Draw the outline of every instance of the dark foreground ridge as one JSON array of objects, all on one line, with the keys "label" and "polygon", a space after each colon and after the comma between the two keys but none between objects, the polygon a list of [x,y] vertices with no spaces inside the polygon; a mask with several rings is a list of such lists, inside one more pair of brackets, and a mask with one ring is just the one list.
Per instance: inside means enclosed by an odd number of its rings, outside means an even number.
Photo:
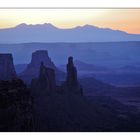
[{"label": "dark foreground ridge", "polygon": [[19,79],[15,79],[15,80],[4,81],[0,81],[0,131],[17,132],[22,131],[24,132],[29,131],[33,131],[33,118],[32,113],[33,107],[33,103],[30,91],[23,82],[23,81]]},{"label": "dark foreground ridge", "polygon": [[[57,69],[48,56],[48,51],[38,51],[33,54],[32,61],[24,72],[28,72],[29,76],[35,71],[36,76],[31,79],[32,81],[30,85],[26,86],[26,84],[15,76],[10,76],[8,80],[0,80],[0,131],[25,132],[33,131],[38,132],[89,132],[96,131],[100,132],[127,131],[140,131],[140,113],[135,107],[126,105],[109,96],[107,93],[109,90],[103,90],[109,86],[111,92],[113,92],[117,89],[112,86],[105,85],[101,82],[93,79],[86,83],[87,79],[79,80],[77,77],[78,72],[73,62],[73,57],[68,58],[66,77],[64,74],[65,80],[58,84],[56,81]],[[89,84],[97,90],[101,90],[102,94],[97,94],[97,91],[95,96],[85,96],[86,88],[87,84]],[[12,60],[11,63],[6,63],[7,71],[4,71],[5,67],[1,67],[1,71],[6,75],[5,72],[11,73],[11,68]],[[0,59],[1,64],[5,64],[5,59]],[[39,56],[40,52],[45,55]],[[12,69],[14,72],[14,68],[12,64]],[[82,81],[82,87],[81,85],[79,81]],[[13,75],[16,75],[15,71]],[[94,93],[96,91],[91,91]],[[46,58],[44,61],[44,57]]]}]

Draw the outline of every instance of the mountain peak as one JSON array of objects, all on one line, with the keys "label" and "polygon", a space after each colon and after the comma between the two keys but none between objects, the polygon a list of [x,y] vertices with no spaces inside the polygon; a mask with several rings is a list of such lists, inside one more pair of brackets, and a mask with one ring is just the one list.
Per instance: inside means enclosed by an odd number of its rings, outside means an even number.
[{"label": "mountain peak", "polygon": [[45,24],[41,24],[43,25],[51,27],[55,27],[53,24],[49,23],[43,23]]},{"label": "mountain peak", "polygon": [[30,27],[46,27],[52,29],[53,28],[57,28],[57,27],[50,23],[38,24],[30,24],[22,23],[16,26],[16,28]]},{"label": "mountain peak", "polygon": [[29,26],[25,23],[22,23],[18,25],[17,24],[16,28],[19,27],[24,27]]},{"label": "mountain peak", "polygon": [[41,25],[51,29],[59,29],[57,27],[50,23],[45,23]]},{"label": "mountain peak", "polygon": [[100,28],[98,27],[93,25],[85,24],[85,25],[81,27],[85,28]]},{"label": "mountain peak", "polygon": [[108,42],[127,41],[140,41],[140,34],[129,34],[123,31],[115,30],[109,28],[105,28],[97,27],[96,26],[87,24],[83,26],[78,26],[74,28],[70,28],[64,29],[66,28],[60,29],[62,28],[57,27],[50,23],[38,24],[29,24],[24,23],[17,25],[15,28],[11,28],[5,29],[0,30],[0,43],[18,43],[37,42]]}]

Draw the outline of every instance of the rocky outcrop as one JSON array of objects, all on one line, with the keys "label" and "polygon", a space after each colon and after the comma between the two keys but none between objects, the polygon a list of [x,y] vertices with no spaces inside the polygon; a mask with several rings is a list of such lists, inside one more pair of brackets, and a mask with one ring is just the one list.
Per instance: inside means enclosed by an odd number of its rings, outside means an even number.
[{"label": "rocky outcrop", "polygon": [[53,62],[51,60],[49,56],[48,55],[48,51],[46,50],[39,50],[33,53],[32,54],[32,58],[30,64],[28,64],[27,68],[19,75],[21,79],[22,79],[27,83],[29,84],[33,78],[37,78],[38,76],[39,71],[40,69],[40,65],[42,61],[44,63],[44,67],[45,66],[48,68],[50,68],[54,70],[56,74],[56,78],[59,79],[60,79],[61,76],[65,74],[64,73],[57,69]]},{"label": "rocky outcrop", "polygon": [[16,131],[14,132],[21,131],[33,131],[33,125],[32,106],[32,99],[31,94],[29,90],[23,82],[22,80],[16,79],[17,80],[1,81],[0,82],[0,131]]},{"label": "rocky outcrop", "polygon": [[31,85],[32,92],[38,96],[45,95],[51,95],[55,93],[56,91],[56,84],[55,77],[55,73],[54,69],[46,67],[43,62],[41,62],[39,75],[38,78],[32,80]]},{"label": "rocky outcrop", "polygon": [[14,78],[16,78],[16,74],[15,69],[13,63],[13,59],[12,54],[0,54],[0,80],[10,80]]},{"label": "rocky outcrop", "polygon": [[77,77],[77,70],[73,63],[73,57],[69,57],[68,59],[67,70],[67,77],[66,81],[68,86],[77,86],[78,82]]},{"label": "rocky outcrop", "polygon": [[[33,53],[32,52],[32,57],[31,62],[27,67],[28,71],[32,71],[34,73],[35,72],[35,68],[39,67],[38,68],[40,67],[40,63],[43,62],[45,66],[46,66],[55,70],[56,68],[54,64],[51,60],[49,56],[48,55],[48,51],[46,50],[39,50],[37,51]],[[39,69],[38,70],[39,72]]]},{"label": "rocky outcrop", "polygon": [[33,79],[31,83],[31,86],[32,92],[35,96],[36,97],[41,97],[43,95],[45,97],[44,95],[62,94],[71,94],[82,95],[83,93],[82,87],[81,86],[78,81],[77,76],[77,70],[73,63],[73,58],[71,57],[68,58],[67,70],[67,74],[66,81],[61,84],[56,86],[55,71],[51,68],[46,67],[43,62],[41,62],[39,75],[38,78]]},{"label": "rocky outcrop", "polygon": [[67,70],[67,75],[66,80],[63,84],[62,86],[64,94],[65,93],[73,94],[82,95],[83,93],[83,92],[82,88],[77,79],[77,70],[73,63],[73,57],[69,57],[68,59]]}]

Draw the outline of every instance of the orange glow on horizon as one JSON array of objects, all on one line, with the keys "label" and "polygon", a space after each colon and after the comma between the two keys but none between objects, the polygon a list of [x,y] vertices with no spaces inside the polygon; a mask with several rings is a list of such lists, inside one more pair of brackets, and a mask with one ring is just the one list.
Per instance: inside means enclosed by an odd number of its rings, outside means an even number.
[{"label": "orange glow on horizon", "polygon": [[121,30],[130,33],[140,34],[140,9],[0,9],[0,28],[6,28],[13,27],[17,25],[22,23],[33,24],[37,24],[50,23],[57,27],[62,28],[72,28],[76,26],[82,26],[86,24],[97,26],[103,28],[109,28],[117,30]]}]

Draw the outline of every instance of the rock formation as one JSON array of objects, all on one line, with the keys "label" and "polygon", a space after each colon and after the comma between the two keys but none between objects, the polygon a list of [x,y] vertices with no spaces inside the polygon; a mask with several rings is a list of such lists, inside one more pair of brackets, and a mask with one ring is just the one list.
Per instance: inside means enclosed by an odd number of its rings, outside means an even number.
[{"label": "rock formation", "polygon": [[82,88],[77,79],[77,70],[73,63],[73,57],[69,57],[68,59],[67,70],[67,76],[66,80],[63,84],[62,86],[64,93],[74,94],[81,95],[83,94]]},{"label": "rock formation", "polygon": [[43,62],[45,66],[49,67],[50,68],[56,69],[55,65],[54,64],[51,60],[49,56],[48,55],[48,51],[46,50],[39,50],[37,51],[33,53],[32,52],[32,57],[31,62],[28,66],[28,68],[27,66],[28,70],[32,70],[33,69],[33,73],[35,70],[33,68],[40,67],[40,63]]},{"label": "rock formation", "polygon": [[33,122],[32,105],[32,98],[30,92],[30,91],[23,82],[24,81],[17,79],[13,79],[15,80],[4,81],[0,81],[0,131],[15,131],[13,132],[22,131],[33,131]]},{"label": "rock formation", "polygon": [[68,86],[77,86],[78,83],[77,78],[77,70],[73,63],[73,57],[69,57],[68,59],[67,70],[67,77],[66,81]]},{"label": "rock formation", "polygon": [[32,54],[32,58],[30,64],[28,64],[27,69],[24,70],[26,71],[24,71],[19,75],[21,79],[23,79],[26,83],[30,83],[33,78],[37,78],[38,77],[39,69],[40,71],[40,66],[41,62],[43,62],[45,67],[46,65],[48,69],[49,68],[54,69],[57,77],[61,77],[59,76],[64,75],[64,73],[57,69],[53,62],[51,60],[49,56],[48,55],[48,51],[46,50],[39,50],[33,53]]},{"label": "rock formation", "polygon": [[56,87],[55,74],[55,70],[51,68],[46,67],[43,62],[41,62],[39,75],[38,78],[32,80],[31,85],[32,90],[35,95],[35,93],[40,96],[43,95],[51,95],[56,92]]},{"label": "rock formation", "polygon": [[13,59],[12,54],[0,54],[0,80],[9,80],[15,78],[16,78],[16,74],[15,69],[13,63]]}]

